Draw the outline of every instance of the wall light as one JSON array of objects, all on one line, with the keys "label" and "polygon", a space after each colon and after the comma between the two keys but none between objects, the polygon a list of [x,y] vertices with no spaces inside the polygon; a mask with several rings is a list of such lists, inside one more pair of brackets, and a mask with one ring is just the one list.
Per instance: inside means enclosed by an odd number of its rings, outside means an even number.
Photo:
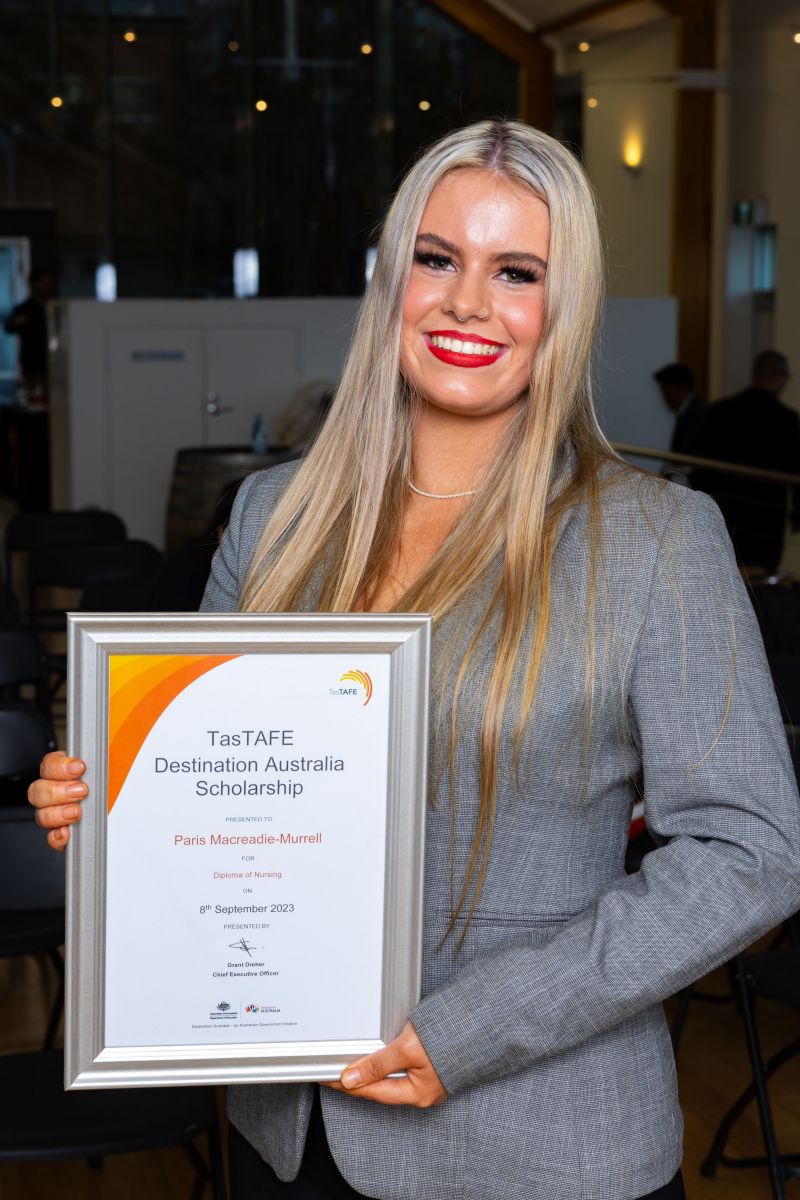
[{"label": "wall light", "polygon": [[633,175],[638,175],[641,169],[643,154],[642,140],[638,133],[632,132],[626,135],[623,147],[623,160],[626,170]]},{"label": "wall light", "polygon": [[267,111],[268,107],[268,102],[263,99],[258,99],[255,103],[255,107],[258,112],[263,112]]},{"label": "wall light", "polygon": [[233,268],[234,294],[237,298],[257,297],[259,290],[259,254],[256,248],[241,248],[234,251]]},{"label": "wall light", "polygon": [[50,104],[53,108],[58,109],[62,108],[64,102],[62,97],[59,95],[53,95],[50,100]]},{"label": "wall light", "polygon": [[95,278],[95,294],[97,300],[107,302],[117,301],[117,274],[115,264],[108,262],[101,262],[96,269]]},{"label": "wall light", "polygon": [[135,31],[131,30],[126,30],[123,35],[124,40],[128,43],[132,43],[136,42],[138,36]]},{"label": "wall light", "polygon": [[596,97],[589,97],[586,102],[588,108],[593,109],[597,109],[599,102]]},{"label": "wall light", "polygon": [[426,112],[430,110],[431,106],[430,102],[426,100],[421,100],[418,105],[420,110]]},{"label": "wall light", "polygon": [[373,46],[369,43],[365,42],[360,47],[360,52],[364,55],[368,55],[372,54],[373,50]]},{"label": "wall light", "polygon": [[588,52],[591,48],[591,44],[585,40],[578,43],[578,50],[583,53]]}]

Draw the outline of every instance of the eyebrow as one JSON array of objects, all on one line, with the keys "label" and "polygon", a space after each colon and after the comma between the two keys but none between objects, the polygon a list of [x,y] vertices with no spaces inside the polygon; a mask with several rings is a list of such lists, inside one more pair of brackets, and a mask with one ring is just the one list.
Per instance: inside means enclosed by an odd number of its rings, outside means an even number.
[{"label": "eyebrow", "polygon": [[[543,270],[547,269],[547,262],[536,255],[526,252],[521,252],[510,250],[493,256],[493,261],[499,262],[512,259],[516,262],[528,265],[536,266]],[[425,241],[433,244],[453,255],[460,255],[458,247],[436,233],[418,233],[417,242]]]}]

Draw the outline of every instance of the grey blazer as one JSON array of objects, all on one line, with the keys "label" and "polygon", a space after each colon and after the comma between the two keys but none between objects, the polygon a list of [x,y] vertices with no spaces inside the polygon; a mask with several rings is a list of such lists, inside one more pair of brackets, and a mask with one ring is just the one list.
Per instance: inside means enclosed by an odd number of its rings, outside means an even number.
[{"label": "grey blazer", "polygon": [[[449,712],[446,689],[432,724],[433,798],[428,813],[423,998],[410,1017],[449,1095],[434,1109],[389,1108],[321,1088],[324,1119],[332,1153],[347,1181],[366,1196],[414,1200],[633,1200],[665,1184],[679,1168],[682,1137],[673,1059],[661,1002],[800,908],[800,836],[797,789],[758,629],[718,509],[707,497],[673,485],[612,469],[604,494],[604,551],[597,582],[594,678],[585,672],[587,566],[585,510],[576,505],[564,522],[555,558],[548,648],[518,774],[511,763],[513,711],[504,735],[495,828],[486,883],[460,953],[453,938],[440,946],[451,912],[451,830],[447,758],[434,731]],[[285,1181],[299,1170],[313,1095],[311,1085],[263,1085],[229,1089],[230,1118]],[[215,558],[203,605],[206,611],[233,610],[263,525],[295,467],[288,465],[249,477],[239,492],[229,529]],[[455,879],[459,879],[471,845],[477,792],[479,700],[492,659],[493,634],[489,631],[475,668],[456,765]],[[659,845],[635,876],[626,876],[623,863],[630,809],[642,790],[648,827]],[[457,661],[494,582],[486,585],[436,631],[435,645],[455,644]],[[586,693],[592,701],[591,741],[586,734]]]}]

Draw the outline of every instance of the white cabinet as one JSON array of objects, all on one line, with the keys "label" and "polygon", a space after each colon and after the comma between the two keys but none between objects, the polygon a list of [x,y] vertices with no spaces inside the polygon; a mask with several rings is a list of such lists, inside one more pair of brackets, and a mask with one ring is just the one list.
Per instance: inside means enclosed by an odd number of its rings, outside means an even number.
[{"label": "white cabinet", "polygon": [[116,511],[126,523],[130,535],[163,545],[167,503],[175,453],[184,447],[249,445],[255,416],[261,413],[269,433],[296,389],[319,378],[337,384],[359,303],[355,298],[239,301],[62,301],[53,306],[51,335],[53,506],[68,509],[94,505]]}]

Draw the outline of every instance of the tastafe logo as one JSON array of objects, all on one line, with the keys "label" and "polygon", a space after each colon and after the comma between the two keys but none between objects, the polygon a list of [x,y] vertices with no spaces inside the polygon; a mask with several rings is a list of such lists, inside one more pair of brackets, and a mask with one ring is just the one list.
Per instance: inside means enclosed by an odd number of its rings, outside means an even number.
[{"label": "tastafe logo", "polygon": [[340,682],[350,681],[358,684],[364,688],[365,694],[364,706],[368,705],[373,693],[373,686],[371,678],[369,674],[363,671],[354,669],[346,672],[340,677]]}]

